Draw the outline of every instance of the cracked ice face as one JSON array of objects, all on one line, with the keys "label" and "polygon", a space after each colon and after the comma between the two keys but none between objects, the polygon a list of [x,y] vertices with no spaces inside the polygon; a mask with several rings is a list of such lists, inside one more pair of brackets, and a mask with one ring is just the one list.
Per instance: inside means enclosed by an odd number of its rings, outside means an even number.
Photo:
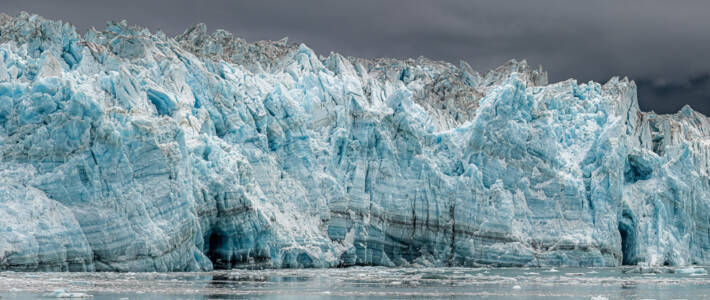
[{"label": "cracked ice face", "polygon": [[409,60],[346,58],[335,53],[321,58],[305,45],[291,45],[285,41],[248,43],[221,30],[211,35],[200,25],[175,38],[114,22],[103,31],[88,31],[82,38],[70,25],[24,14],[0,21],[0,269],[41,270],[171,271],[242,267],[325,267],[363,265],[613,266],[623,264],[680,265],[708,262],[709,224],[708,136],[710,125],[706,117],[688,108],[672,116],[640,112],[634,82],[614,78],[605,84],[568,81],[548,84],[545,71],[529,68],[525,62],[514,61],[482,75],[464,63],[459,66],[425,59]]}]

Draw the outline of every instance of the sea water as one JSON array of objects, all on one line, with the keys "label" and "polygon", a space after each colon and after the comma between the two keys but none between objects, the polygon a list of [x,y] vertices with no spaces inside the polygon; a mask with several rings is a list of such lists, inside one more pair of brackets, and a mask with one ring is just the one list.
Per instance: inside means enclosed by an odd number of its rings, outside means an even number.
[{"label": "sea water", "polygon": [[710,299],[710,280],[705,267],[680,268],[644,268],[636,267],[614,268],[406,268],[354,267],[352,268],[322,269],[226,270],[196,273],[40,273],[0,272],[0,298],[5,299],[42,299],[54,297],[91,297],[95,299],[298,299],[304,298],[327,299],[353,298],[357,299],[428,298],[463,299],[468,298],[505,299]]}]

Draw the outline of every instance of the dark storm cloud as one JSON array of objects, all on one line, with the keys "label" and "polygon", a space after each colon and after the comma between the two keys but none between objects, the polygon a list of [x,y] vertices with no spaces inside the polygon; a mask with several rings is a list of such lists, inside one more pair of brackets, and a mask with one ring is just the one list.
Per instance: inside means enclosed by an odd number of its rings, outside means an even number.
[{"label": "dark storm cloud", "polygon": [[705,17],[710,10],[710,2],[706,1],[617,0],[581,1],[544,0],[532,1],[431,1],[409,0],[323,1],[140,1],[130,0],[105,2],[69,0],[59,1],[0,0],[0,10],[13,16],[22,10],[52,18],[68,20],[82,30],[92,27],[103,28],[105,21],[126,19],[130,23],[145,26],[153,30],[161,29],[172,36],[181,33],[191,24],[203,22],[213,29],[223,28],[249,40],[290,38],[294,42],[304,42],[322,54],[335,51],[348,55],[367,57],[416,57],[420,55],[456,63],[460,58],[469,62],[475,68],[484,72],[512,58],[525,59],[548,70],[553,81],[574,77],[582,81],[594,80],[603,82],[616,74],[638,80],[639,100],[643,109],[666,113],[676,111],[685,104],[710,115],[710,57],[710,18]]},{"label": "dark storm cloud", "polygon": [[642,109],[647,111],[652,110],[666,112],[676,112],[686,104],[690,105],[694,109],[705,113],[710,112],[710,74],[707,73],[690,78],[686,81],[654,81],[645,79],[637,80],[639,99],[643,98],[645,101],[640,103]]}]

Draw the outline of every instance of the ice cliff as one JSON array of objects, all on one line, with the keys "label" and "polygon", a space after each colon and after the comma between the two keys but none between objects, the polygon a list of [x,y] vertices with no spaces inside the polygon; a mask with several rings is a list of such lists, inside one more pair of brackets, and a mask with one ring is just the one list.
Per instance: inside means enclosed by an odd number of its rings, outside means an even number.
[{"label": "ice cliff", "polygon": [[209,34],[201,24],[174,38],[123,23],[109,23],[103,31],[90,30],[82,36],[69,24],[23,13],[15,17],[0,15],[0,269],[82,271],[188,271],[236,267],[332,267],[357,265],[548,266],[685,265],[710,263],[710,119],[688,107],[671,116],[639,111],[634,82],[615,78],[604,84],[571,80],[549,84],[543,70],[529,68],[525,62],[514,61],[482,75],[463,62],[460,66],[424,59],[409,60],[348,58],[337,54],[321,57],[304,45],[292,45],[286,41],[249,43],[222,30]]}]

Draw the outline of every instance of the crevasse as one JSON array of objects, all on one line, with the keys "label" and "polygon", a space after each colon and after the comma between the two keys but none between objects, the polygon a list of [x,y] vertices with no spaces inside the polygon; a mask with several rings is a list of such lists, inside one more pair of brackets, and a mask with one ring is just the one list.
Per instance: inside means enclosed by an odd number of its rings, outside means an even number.
[{"label": "crevasse", "polygon": [[568,81],[549,84],[543,70],[529,68],[525,61],[512,61],[482,76],[464,62],[458,66],[422,58],[405,60],[347,58],[340,55],[319,56],[306,46],[281,41],[248,43],[222,30],[209,35],[201,24],[174,38],[123,23],[109,23],[104,31],[90,30],[81,37],[72,25],[23,13],[15,17],[0,16],[0,269],[72,271],[189,271],[239,267],[330,267],[360,265],[407,266],[615,266],[623,264],[682,265],[710,263],[710,120],[687,106],[675,115],[658,115],[639,111],[634,82],[613,78],[605,84]]}]

